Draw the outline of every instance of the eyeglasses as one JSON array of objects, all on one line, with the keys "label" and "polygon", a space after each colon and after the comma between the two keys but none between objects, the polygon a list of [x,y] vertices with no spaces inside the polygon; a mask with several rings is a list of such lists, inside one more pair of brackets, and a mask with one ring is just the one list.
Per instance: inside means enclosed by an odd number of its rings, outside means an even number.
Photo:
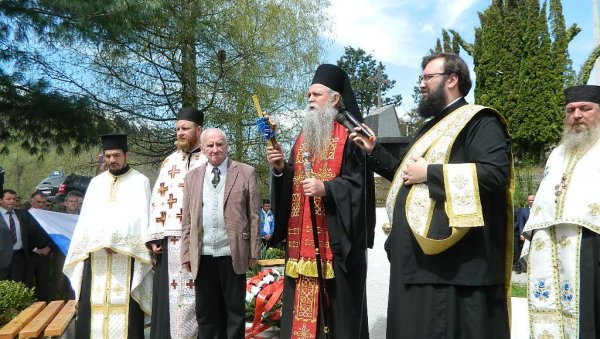
[{"label": "eyeglasses", "polygon": [[443,72],[439,73],[423,74],[418,77],[419,83],[423,82],[427,83],[433,79],[441,75],[447,75],[447,73]]}]

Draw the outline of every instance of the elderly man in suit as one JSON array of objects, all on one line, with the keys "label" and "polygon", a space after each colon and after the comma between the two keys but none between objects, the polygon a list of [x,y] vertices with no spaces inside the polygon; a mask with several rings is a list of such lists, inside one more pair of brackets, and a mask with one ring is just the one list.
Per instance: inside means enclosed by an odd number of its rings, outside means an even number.
[{"label": "elderly man in suit", "polygon": [[203,338],[244,338],[245,273],[248,268],[256,264],[260,251],[260,241],[258,223],[259,196],[256,187],[255,171],[253,167],[228,158],[228,142],[222,130],[213,128],[205,130],[201,135],[200,143],[209,162],[187,173],[184,182],[183,213],[181,243],[181,262],[185,270],[191,271],[194,279],[196,295],[196,315],[199,327],[199,336]]},{"label": "elderly man in suit", "polygon": [[32,245],[43,250],[39,250],[38,254],[46,256],[49,251],[48,245],[49,239],[27,211],[15,209],[17,195],[14,190],[6,189],[1,191],[0,204],[0,280],[10,280],[19,281],[25,283],[28,264],[30,263],[30,254],[27,249]]}]

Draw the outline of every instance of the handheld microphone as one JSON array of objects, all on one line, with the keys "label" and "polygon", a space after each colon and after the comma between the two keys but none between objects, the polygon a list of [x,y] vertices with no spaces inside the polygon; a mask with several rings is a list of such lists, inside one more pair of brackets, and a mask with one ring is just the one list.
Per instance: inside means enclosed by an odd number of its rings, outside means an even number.
[{"label": "handheld microphone", "polygon": [[337,113],[335,117],[335,120],[339,123],[343,125],[349,132],[357,132],[355,131],[354,130],[354,126],[348,120],[345,115],[341,113]]},{"label": "handheld microphone", "polygon": [[348,111],[344,111],[343,113],[338,113],[335,119],[341,124],[345,127],[351,132],[356,132],[353,127],[359,127],[360,129],[359,133],[361,133],[368,138],[369,142],[374,142],[375,136],[362,126],[358,120]]}]

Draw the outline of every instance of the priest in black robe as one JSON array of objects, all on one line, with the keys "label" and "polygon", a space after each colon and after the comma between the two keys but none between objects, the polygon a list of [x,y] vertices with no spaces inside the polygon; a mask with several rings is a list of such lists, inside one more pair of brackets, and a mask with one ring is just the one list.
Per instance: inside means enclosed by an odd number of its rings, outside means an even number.
[{"label": "priest in black robe", "polygon": [[[301,134],[298,138],[288,162],[284,161],[282,151],[278,146],[267,148],[267,156],[273,172],[272,200],[276,223],[274,232],[270,242],[276,244],[287,238],[286,264],[281,327],[281,338],[310,338],[325,337],[325,326],[329,331],[329,338],[369,338],[366,301],[367,248],[372,247],[374,232],[374,197],[373,174],[366,169],[365,156],[361,149],[347,139],[348,131],[333,119],[338,112],[346,110],[357,119],[362,120],[347,74],[336,65],[323,64],[318,68],[308,92],[308,105]],[[320,275],[315,255],[315,245],[312,220],[316,221],[321,267]],[[310,211],[311,199],[314,203],[314,215]],[[300,298],[305,293],[310,297]]]},{"label": "priest in black robe", "polygon": [[366,151],[368,167],[392,182],[386,205],[392,226],[392,230],[386,243],[390,264],[390,284],[388,307],[387,338],[472,338],[501,339],[510,337],[508,309],[510,276],[512,264],[512,160],[509,137],[504,119],[491,108],[467,104],[464,98],[471,88],[468,67],[462,59],[452,54],[433,53],[423,59],[420,81],[421,99],[418,110],[423,117],[430,118],[418,132],[401,159],[396,159],[380,145],[370,141],[359,133],[352,133],[349,138]]}]

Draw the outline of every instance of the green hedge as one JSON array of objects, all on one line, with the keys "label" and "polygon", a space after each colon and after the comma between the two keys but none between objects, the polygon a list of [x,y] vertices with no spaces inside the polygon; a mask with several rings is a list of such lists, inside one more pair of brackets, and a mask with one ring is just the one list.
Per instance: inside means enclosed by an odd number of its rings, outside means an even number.
[{"label": "green hedge", "polygon": [[8,323],[22,311],[34,303],[35,299],[35,293],[33,288],[27,288],[23,283],[7,280],[3,281],[0,281],[0,305],[0,327]]}]

